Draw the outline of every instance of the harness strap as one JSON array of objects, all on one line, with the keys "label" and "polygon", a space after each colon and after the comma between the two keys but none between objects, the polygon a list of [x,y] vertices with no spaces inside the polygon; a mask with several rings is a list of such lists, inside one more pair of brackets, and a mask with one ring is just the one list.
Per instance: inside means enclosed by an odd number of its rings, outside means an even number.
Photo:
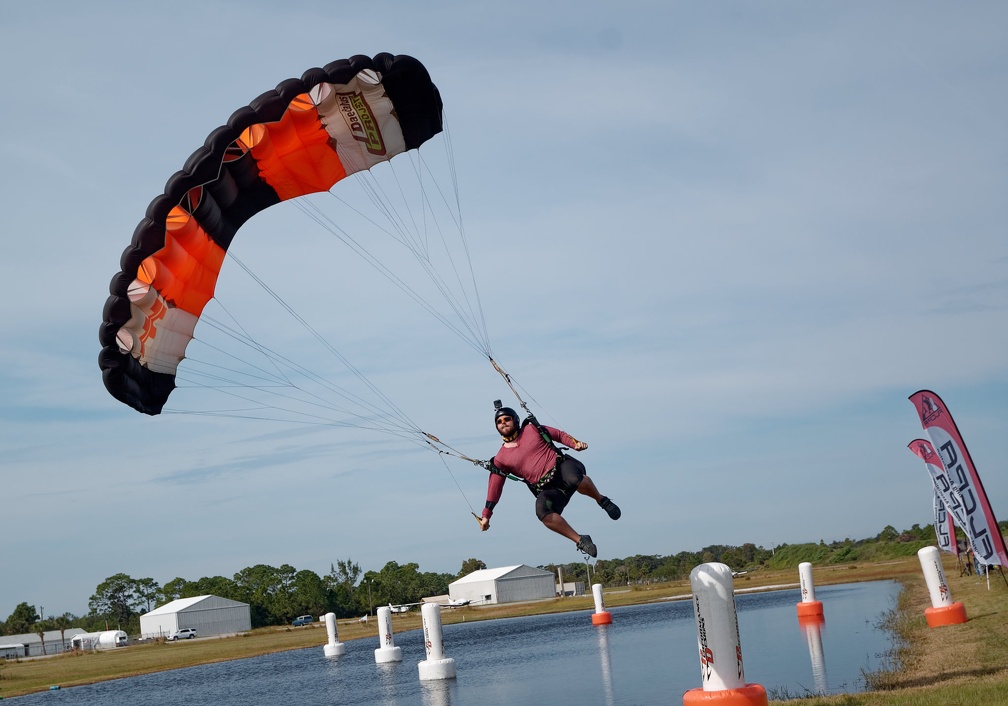
[{"label": "harness strap", "polygon": [[559,464],[558,460],[558,464],[544,475],[538,482],[534,484],[526,481],[526,483],[533,493],[537,495],[552,481],[556,474],[557,468]]}]

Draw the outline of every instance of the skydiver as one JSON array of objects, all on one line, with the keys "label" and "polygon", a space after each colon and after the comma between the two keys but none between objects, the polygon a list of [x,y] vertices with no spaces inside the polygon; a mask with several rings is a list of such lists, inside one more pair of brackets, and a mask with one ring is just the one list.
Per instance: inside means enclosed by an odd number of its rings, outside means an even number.
[{"label": "skydiver", "polygon": [[589,535],[577,533],[560,514],[576,491],[595,500],[613,520],[620,519],[621,512],[618,506],[600,493],[581,462],[569,455],[563,453],[546,440],[545,436],[576,451],[587,450],[587,443],[577,440],[564,431],[540,424],[531,416],[519,426],[517,413],[510,407],[498,407],[495,416],[495,425],[503,440],[501,448],[488,465],[490,471],[486,505],[479,520],[481,531],[488,531],[493,510],[500,498],[508,473],[521,478],[536,496],[536,514],[546,527],[574,542],[578,550],[594,558],[597,554],[597,548]]}]

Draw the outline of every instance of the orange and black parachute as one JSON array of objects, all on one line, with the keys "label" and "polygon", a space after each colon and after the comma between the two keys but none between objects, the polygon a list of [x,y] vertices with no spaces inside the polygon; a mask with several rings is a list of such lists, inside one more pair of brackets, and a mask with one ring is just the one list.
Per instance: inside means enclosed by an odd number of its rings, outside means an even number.
[{"label": "orange and black parachute", "polygon": [[417,147],[442,130],[442,101],[424,66],[413,57],[383,53],[374,57],[356,56],[306,71],[299,79],[289,79],[234,113],[225,125],[217,128],[166,183],[165,192],[152,201],[120,260],[121,271],[112,280],[99,334],[102,349],[98,359],[105,384],[112,396],[146,414],[159,414],[175,385],[175,375],[204,307],[213,296],[224,254],[241,225],[257,213],[283,200],[326,190],[345,177]]}]

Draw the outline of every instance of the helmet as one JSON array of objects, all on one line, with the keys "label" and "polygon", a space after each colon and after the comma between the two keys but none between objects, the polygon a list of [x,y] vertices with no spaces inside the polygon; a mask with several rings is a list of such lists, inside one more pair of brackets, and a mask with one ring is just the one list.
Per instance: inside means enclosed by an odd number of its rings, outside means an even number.
[{"label": "helmet", "polygon": [[514,421],[516,426],[519,422],[519,417],[515,410],[509,407],[501,407],[496,410],[494,418],[495,428],[497,422],[501,417],[508,416]]}]

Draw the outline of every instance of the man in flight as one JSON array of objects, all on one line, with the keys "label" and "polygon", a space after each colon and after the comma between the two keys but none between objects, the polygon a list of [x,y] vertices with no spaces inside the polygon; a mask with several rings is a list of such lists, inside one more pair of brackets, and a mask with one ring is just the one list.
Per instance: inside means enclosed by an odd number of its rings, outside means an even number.
[{"label": "man in flight", "polygon": [[621,512],[618,506],[600,493],[581,462],[559,450],[553,441],[579,452],[587,449],[587,444],[574,438],[562,430],[539,424],[531,415],[520,426],[517,413],[510,407],[500,407],[498,400],[494,421],[503,441],[501,448],[489,464],[490,471],[486,505],[479,520],[482,532],[488,530],[493,510],[501,496],[505,480],[509,474],[523,480],[536,497],[536,514],[546,527],[574,542],[580,551],[594,558],[597,554],[597,548],[589,535],[577,533],[560,514],[576,491],[595,500],[613,520],[619,519]]}]

